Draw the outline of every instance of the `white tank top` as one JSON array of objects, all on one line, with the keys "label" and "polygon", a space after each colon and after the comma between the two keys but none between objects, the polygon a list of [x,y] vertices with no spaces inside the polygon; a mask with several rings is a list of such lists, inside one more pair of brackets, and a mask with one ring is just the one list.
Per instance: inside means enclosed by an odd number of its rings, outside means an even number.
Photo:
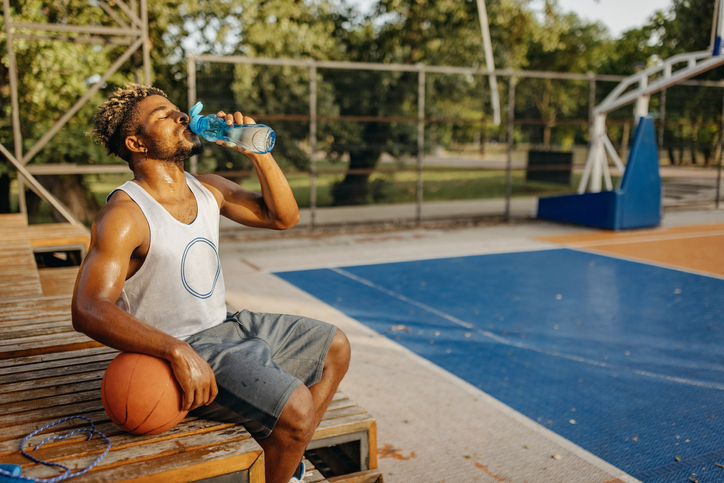
[{"label": "white tank top", "polygon": [[141,268],[126,281],[116,305],[139,319],[179,339],[184,339],[198,332],[219,324],[226,318],[225,289],[218,252],[219,224],[219,206],[212,193],[190,174],[185,172],[187,183],[196,200],[198,209],[196,218],[188,225],[177,220],[138,184],[130,180],[116,189],[125,192],[141,209],[148,222],[150,233],[149,249]]}]

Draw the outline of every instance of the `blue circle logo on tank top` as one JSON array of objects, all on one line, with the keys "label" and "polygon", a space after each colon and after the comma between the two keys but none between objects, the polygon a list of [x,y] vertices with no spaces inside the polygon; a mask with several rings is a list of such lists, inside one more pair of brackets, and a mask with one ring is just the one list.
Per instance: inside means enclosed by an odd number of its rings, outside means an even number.
[{"label": "blue circle logo on tank top", "polygon": [[200,237],[191,241],[184,250],[181,266],[181,279],[184,286],[188,292],[196,297],[203,299],[209,298],[214,292],[221,270],[220,262],[216,246],[210,240]]}]

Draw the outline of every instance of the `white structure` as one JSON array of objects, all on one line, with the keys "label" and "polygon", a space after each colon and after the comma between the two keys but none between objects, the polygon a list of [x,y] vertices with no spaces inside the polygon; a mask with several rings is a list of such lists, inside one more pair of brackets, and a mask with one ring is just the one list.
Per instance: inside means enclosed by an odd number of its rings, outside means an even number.
[{"label": "white structure", "polygon": [[[724,64],[724,57],[721,53],[722,22],[724,10],[719,8],[720,0],[716,0],[710,50],[676,55],[660,64],[626,78],[594,109],[591,144],[584,172],[578,188],[578,193],[585,193],[587,185],[590,192],[600,192],[604,181],[608,190],[613,190],[606,153],[611,157],[615,165],[623,174],[625,168],[606,133],[606,118],[608,113],[628,104],[635,102],[634,116],[636,120],[647,115],[650,95],[682,82]],[[682,64],[686,65],[675,70]],[[635,85],[634,89],[628,89]]]}]

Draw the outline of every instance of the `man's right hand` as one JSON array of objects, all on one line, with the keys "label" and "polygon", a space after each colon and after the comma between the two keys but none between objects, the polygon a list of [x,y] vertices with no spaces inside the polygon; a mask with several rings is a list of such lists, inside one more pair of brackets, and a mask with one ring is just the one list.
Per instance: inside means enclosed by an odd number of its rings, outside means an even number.
[{"label": "man's right hand", "polygon": [[175,376],[184,393],[182,407],[186,412],[211,403],[218,394],[218,390],[214,373],[206,360],[201,357],[189,344],[181,343],[173,350],[170,362]]}]

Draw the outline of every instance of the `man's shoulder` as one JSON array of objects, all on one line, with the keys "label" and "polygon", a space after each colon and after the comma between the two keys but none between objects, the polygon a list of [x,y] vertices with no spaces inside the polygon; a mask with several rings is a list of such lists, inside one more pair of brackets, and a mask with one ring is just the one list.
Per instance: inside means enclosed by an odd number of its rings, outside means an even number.
[{"label": "man's shoulder", "polygon": [[99,210],[94,222],[95,234],[99,236],[110,235],[116,236],[120,234],[130,235],[133,232],[138,232],[138,235],[143,236],[148,232],[148,226],[147,221],[141,209],[131,197],[126,193],[120,190],[117,190],[109,196],[108,202]]}]

